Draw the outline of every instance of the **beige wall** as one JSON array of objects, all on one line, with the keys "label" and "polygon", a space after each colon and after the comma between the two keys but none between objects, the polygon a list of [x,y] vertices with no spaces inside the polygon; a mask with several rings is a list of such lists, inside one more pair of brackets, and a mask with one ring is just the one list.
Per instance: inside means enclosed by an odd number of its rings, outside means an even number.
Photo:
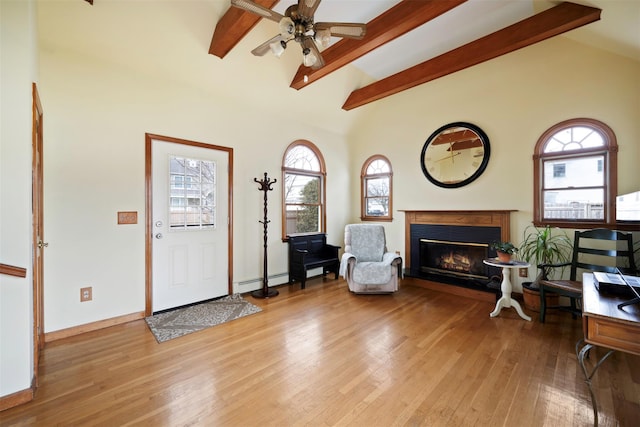
[{"label": "beige wall", "polygon": [[[41,56],[43,81],[42,98],[45,105],[46,205],[45,227],[49,244],[45,265],[45,331],[49,332],[144,310],[145,253],[144,204],[144,152],[145,132],[230,147],[234,148],[234,292],[245,292],[261,287],[263,242],[262,225],[257,222],[263,218],[263,196],[253,178],[261,178],[264,172],[281,182],[281,163],[284,150],[292,141],[302,138],[312,141],[323,152],[327,165],[327,204],[331,212],[328,224],[329,240],[340,243],[349,208],[345,182],[349,180],[346,137],[328,130],[298,122],[286,114],[273,114],[239,103],[236,99],[212,96],[186,85],[139,74],[93,58],[59,52],[54,55],[44,51]],[[284,283],[287,279],[287,261],[286,246],[281,239],[281,187],[277,184],[269,195],[269,275],[276,276],[270,284]],[[116,225],[117,211],[138,211],[138,225]],[[93,286],[93,302],[79,303],[79,288]],[[245,90],[257,90],[245,83]]]},{"label": "beige wall", "polygon": [[31,128],[32,82],[37,81],[35,15],[32,3],[25,1],[0,1],[0,91],[1,95],[0,114],[0,262],[27,269],[27,277],[23,278],[0,275],[0,397],[29,388],[33,372],[33,341],[31,251],[32,234],[31,221],[31,157],[32,153]]},{"label": "beige wall", "polygon": [[[618,166],[618,183],[619,195],[640,190],[640,143],[640,63],[577,43],[566,38],[557,37],[377,102],[370,107],[371,113],[355,131],[351,140],[351,190],[356,193],[360,190],[357,172],[366,158],[375,153],[384,154],[391,160],[394,171],[394,222],[388,226],[390,245],[393,249],[401,248],[404,254],[404,217],[400,210],[439,209],[513,209],[519,212],[512,214],[512,241],[521,242],[524,229],[533,220],[533,150],[540,135],[554,124],[570,118],[587,117],[601,120],[614,130],[619,145]],[[442,125],[456,121],[466,121],[476,124],[487,133],[491,144],[491,156],[487,169],[474,183],[459,189],[444,189],[431,184],[421,172],[419,157],[424,143],[431,133]],[[351,202],[351,219],[355,220],[359,213],[358,201]]]}]

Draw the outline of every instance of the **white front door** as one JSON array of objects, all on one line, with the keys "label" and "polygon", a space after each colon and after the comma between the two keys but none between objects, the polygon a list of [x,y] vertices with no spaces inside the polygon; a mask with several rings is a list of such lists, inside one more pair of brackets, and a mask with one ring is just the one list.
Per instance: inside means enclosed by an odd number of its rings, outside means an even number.
[{"label": "white front door", "polygon": [[228,178],[229,152],[219,150],[152,139],[152,216],[151,232],[152,260],[152,311],[156,312],[229,294],[228,250],[229,246],[229,182]]}]

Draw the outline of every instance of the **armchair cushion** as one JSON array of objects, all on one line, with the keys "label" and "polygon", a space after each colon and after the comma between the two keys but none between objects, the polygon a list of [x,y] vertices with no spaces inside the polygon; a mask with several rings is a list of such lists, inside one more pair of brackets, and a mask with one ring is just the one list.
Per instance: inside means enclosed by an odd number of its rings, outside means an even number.
[{"label": "armchair cushion", "polygon": [[341,256],[340,273],[347,281],[351,290],[355,292],[368,293],[385,293],[397,290],[397,280],[402,271],[402,259],[398,254],[387,252],[384,227],[379,225],[357,224],[353,224],[345,226],[345,253]]},{"label": "armchair cushion", "polygon": [[354,255],[358,262],[381,262],[386,249],[384,228],[372,226],[363,226],[361,227],[350,227],[345,231],[350,234],[350,239],[345,235],[345,240],[350,240],[350,247],[345,247],[345,251]]}]

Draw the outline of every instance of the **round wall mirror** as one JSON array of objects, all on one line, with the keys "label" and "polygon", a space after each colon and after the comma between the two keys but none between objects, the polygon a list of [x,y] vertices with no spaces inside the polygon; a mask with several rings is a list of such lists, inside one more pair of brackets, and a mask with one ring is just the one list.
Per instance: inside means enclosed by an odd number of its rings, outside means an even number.
[{"label": "round wall mirror", "polygon": [[464,122],[455,122],[443,126],[433,132],[424,144],[420,159],[422,170],[427,179],[438,186],[446,188],[457,188],[469,184],[480,176],[488,164],[490,153],[490,146],[488,137],[480,128],[472,124]]}]

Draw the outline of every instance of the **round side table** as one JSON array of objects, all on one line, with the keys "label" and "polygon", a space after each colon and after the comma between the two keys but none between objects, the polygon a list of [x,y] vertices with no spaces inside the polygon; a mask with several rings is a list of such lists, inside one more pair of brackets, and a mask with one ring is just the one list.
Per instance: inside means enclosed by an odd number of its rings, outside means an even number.
[{"label": "round side table", "polygon": [[506,263],[500,261],[496,258],[482,260],[485,264],[502,269],[502,275],[501,290],[502,296],[497,302],[494,310],[490,314],[491,318],[498,316],[502,308],[506,308],[513,307],[517,312],[520,317],[527,321],[531,321],[531,317],[527,316],[523,311],[518,301],[511,298],[512,288],[512,284],[510,278],[511,269],[520,268],[527,268],[531,265],[527,262],[517,261],[513,261]]}]

